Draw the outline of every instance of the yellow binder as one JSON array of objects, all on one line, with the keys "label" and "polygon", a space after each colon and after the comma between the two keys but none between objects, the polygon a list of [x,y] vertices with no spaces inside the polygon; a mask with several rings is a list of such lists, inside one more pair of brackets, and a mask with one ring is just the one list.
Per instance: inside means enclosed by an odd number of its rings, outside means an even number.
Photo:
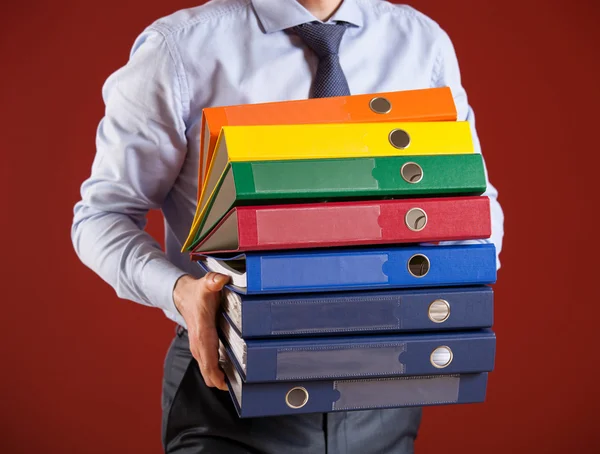
[{"label": "yellow binder", "polygon": [[214,191],[217,183],[228,163],[232,161],[257,161],[369,157],[415,155],[465,154],[474,152],[473,142],[468,122],[404,122],[283,125],[223,126],[215,147],[215,152],[209,165],[191,230],[182,250],[184,250],[193,242],[200,220],[204,214],[207,202]]}]

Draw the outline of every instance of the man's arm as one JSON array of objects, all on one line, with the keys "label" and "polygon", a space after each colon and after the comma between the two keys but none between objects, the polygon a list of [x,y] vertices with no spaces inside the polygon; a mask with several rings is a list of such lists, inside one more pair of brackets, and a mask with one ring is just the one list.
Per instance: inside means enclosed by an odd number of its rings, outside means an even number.
[{"label": "man's arm", "polygon": [[[440,28],[438,42],[438,54],[436,64],[434,68],[432,83],[433,87],[449,86],[452,91],[458,112],[458,121],[469,121],[472,133],[475,151],[480,154],[482,153],[479,139],[476,130],[474,113],[468,101],[466,92],[462,85],[459,67],[454,47],[446,32]],[[484,167],[487,185],[487,190],[483,195],[489,197],[491,210],[492,234],[491,239],[447,242],[440,243],[443,244],[493,243],[496,247],[497,261],[497,269],[501,268],[499,257],[501,251],[504,232],[504,216],[503,211],[498,201],[498,192],[489,180],[488,173],[484,157]]]},{"label": "man's arm", "polygon": [[71,236],[76,251],[82,262],[113,287],[119,297],[165,310],[181,319],[174,305],[172,293],[175,282],[185,273],[168,260],[157,242],[143,230],[148,210],[159,208],[178,175],[186,153],[182,106],[185,101],[182,97],[181,82],[164,38],[158,32],[144,31],[135,42],[128,63],[110,76],[103,87],[103,98],[106,106],[105,113],[97,129],[96,144],[97,149],[90,177],[81,185],[81,199],[75,206]]},{"label": "man's arm", "polygon": [[72,232],[73,245],[81,261],[113,287],[119,297],[162,309],[171,314],[178,323],[188,328],[191,351],[198,362],[207,385],[225,389],[222,373],[218,367],[218,342],[215,326],[215,316],[219,304],[218,293],[225,283],[223,277],[210,275],[210,279],[194,279],[170,262],[155,239],[143,231],[148,210],[159,209],[178,176],[187,152],[185,129],[188,101],[184,74],[163,34],[148,28],[135,42],[128,63],[109,77],[103,88],[106,112],[98,127],[96,141],[97,150],[90,177],[82,184],[80,201],[75,205]]}]

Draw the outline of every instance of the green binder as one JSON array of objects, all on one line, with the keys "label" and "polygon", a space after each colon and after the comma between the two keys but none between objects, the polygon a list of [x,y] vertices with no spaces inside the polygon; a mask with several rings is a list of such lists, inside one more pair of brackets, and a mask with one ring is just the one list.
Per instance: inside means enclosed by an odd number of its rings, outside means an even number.
[{"label": "green binder", "polygon": [[480,195],[487,189],[483,162],[480,154],[457,154],[452,155],[403,156],[389,157],[328,159],[240,162],[231,162],[223,172],[212,196],[207,203],[207,208],[198,226],[194,240],[187,250],[191,250],[221,219],[232,207],[244,205],[286,204],[302,202],[382,199],[393,198],[451,196],[466,195]]}]

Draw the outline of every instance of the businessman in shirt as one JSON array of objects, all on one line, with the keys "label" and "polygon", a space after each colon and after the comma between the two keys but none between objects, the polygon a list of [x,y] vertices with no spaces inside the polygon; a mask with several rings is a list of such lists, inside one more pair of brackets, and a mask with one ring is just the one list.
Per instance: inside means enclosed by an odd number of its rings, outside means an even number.
[{"label": "businessman in shirt", "polygon": [[[219,293],[227,278],[210,272],[206,277],[181,249],[195,213],[201,113],[205,107],[448,86],[452,89],[460,120],[470,121],[476,149],[480,153],[473,114],[462,86],[456,55],[450,38],[436,22],[408,6],[400,6],[377,0],[217,0],[161,18],[145,29],[134,42],[128,62],[109,77],[102,89],[106,110],[97,130],[97,148],[91,174],[81,187],[81,200],[75,205],[72,232],[73,244],[81,260],[114,288],[119,297],[159,309],[178,326],[166,358],[163,385],[163,446],[168,453],[286,453],[384,454],[412,452],[421,417],[420,408],[395,409],[302,415],[242,420],[237,417],[219,367],[215,321]],[[165,251],[143,230],[147,211],[160,208],[165,218]],[[488,182],[487,194],[492,206],[492,239],[499,255],[503,236],[503,212],[497,200],[497,190]]]}]

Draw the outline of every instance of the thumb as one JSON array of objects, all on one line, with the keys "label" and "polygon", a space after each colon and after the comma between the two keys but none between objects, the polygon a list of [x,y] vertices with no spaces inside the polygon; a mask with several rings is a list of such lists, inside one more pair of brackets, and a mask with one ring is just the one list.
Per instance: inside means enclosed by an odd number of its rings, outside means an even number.
[{"label": "thumb", "polygon": [[222,274],[216,273],[210,273],[205,276],[205,286],[208,291],[215,292],[219,292],[229,280],[230,277]]}]

